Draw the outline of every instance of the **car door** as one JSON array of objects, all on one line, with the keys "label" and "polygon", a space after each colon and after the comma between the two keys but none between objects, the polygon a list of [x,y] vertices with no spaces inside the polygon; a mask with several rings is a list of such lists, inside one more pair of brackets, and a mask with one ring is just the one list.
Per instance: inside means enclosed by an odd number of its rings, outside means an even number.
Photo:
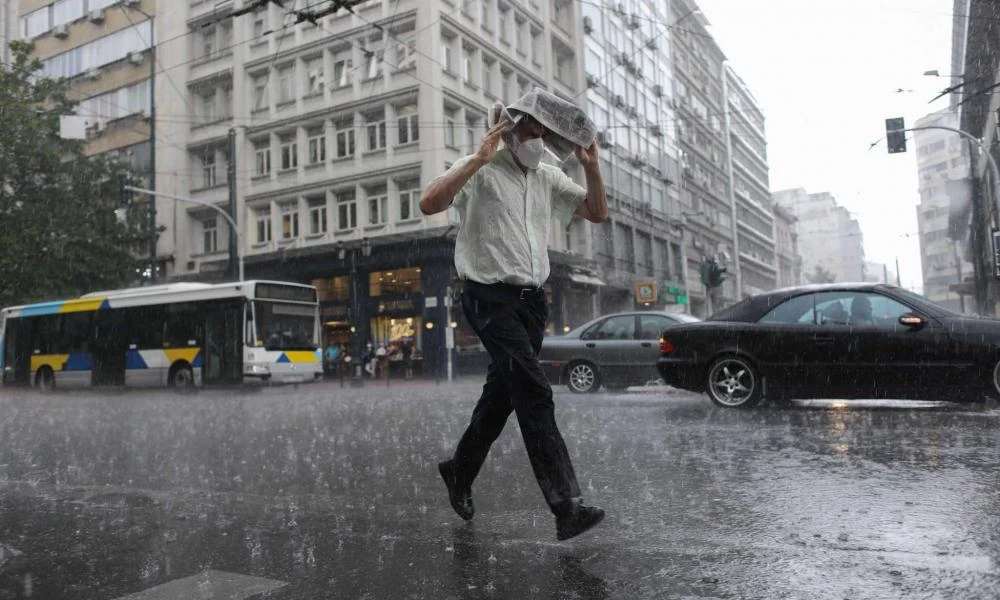
[{"label": "car door", "polygon": [[[849,325],[853,331],[852,362],[860,373],[865,373],[864,382],[873,398],[911,398],[932,397],[931,389],[960,384],[961,369],[954,369],[948,333],[940,323],[898,300],[878,292],[857,292],[852,295],[849,308]],[[900,317],[909,313],[924,318],[922,326],[914,327],[901,324]]]},{"label": "car door", "polygon": [[640,314],[638,318],[636,358],[636,384],[645,383],[658,376],[656,365],[659,355],[659,341],[665,328],[678,322],[666,316],[657,314]]},{"label": "car door", "polygon": [[769,393],[808,398],[814,394],[818,383],[826,380],[828,376],[825,361],[826,348],[816,344],[816,337],[820,333],[816,315],[816,294],[804,294],[790,298],[779,304],[761,318],[751,332],[747,332],[740,345],[757,360],[762,370]]},{"label": "car door", "polygon": [[611,316],[587,330],[581,337],[583,344],[582,355],[597,366],[605,384],[622,385],[630,381],[630,374],[634,369],[637,340],[635,338],[635,324],[636,318],[634,314]]}]

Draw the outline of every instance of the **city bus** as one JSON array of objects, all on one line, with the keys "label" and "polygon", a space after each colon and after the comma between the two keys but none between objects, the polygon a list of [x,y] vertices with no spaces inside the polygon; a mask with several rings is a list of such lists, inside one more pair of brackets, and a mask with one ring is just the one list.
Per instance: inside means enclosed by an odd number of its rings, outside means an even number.
[{"label": "city bus", "polygon": [[97,386],[168,386],[182,388],[205,385],[262,382],[284,383],[313,381],[322,377],[317,291],[313,286],[271,281],[247,281],[220,284],[180,283],[90,293],[79,298],[6,308],[0,311],[0,369],[4,386],[34,386],[43,390]]}]

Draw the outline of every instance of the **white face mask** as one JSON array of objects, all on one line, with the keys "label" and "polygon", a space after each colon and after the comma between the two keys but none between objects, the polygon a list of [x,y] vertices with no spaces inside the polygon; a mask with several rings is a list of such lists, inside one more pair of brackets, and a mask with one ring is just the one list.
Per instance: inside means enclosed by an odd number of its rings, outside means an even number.
[{"label": "white face mask", "polygon": [[530,169],[537,169],[542,156],[545,151],[545,146],[542,138],[535,138],[522,142],[517,137],[516,133],[511,133],[509,142],[511,151],[522,165]]}]

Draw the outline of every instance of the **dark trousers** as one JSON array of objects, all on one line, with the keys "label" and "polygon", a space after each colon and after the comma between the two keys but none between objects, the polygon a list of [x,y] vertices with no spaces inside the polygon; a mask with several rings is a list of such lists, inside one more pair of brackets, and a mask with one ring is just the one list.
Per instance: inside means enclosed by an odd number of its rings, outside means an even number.
[{"label": "dark trousers", "polygon": [[488,351],[492,360],[487,373],[487,379],[469,425],[458,444],[455,456],[458,484],[469,486],[473,483],[493,443],[502,431],[511,412],[516,414],[534,474],[550,508],[557,515],[580,497],[580,489],[563,439],[555,422],[552,390],[538,360],[548,313],[545,290],[526,290],[504,284],[486,285],[468,281],[462,296],[462,306],[467,319]]}]

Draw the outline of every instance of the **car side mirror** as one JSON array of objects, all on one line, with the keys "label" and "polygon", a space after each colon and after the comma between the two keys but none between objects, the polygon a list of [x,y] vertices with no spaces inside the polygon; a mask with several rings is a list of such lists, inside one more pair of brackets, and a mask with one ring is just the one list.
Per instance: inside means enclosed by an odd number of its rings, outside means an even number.
[{"label": "car side mirror", "polygon": [[927,323],[927,320],[920,316],[910,313],[899,316],[899,324],[912,328],[919,328],[923,326]]}]

